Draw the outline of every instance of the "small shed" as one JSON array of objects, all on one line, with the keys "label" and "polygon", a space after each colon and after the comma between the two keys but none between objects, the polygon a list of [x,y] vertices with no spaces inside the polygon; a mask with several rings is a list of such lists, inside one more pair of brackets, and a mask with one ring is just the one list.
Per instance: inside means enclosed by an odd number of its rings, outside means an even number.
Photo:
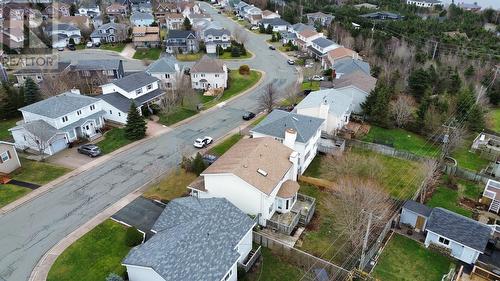
[{"label": "small shed", "polygon": [[403,206],[401,214],[400,223],[403,224],[409,225],[415,229],[415,231],[419,232],[424,231],[426,226],[427,222],[432,210],[433,209],[429,207],[417,202],[411,200],[407,200]]}]

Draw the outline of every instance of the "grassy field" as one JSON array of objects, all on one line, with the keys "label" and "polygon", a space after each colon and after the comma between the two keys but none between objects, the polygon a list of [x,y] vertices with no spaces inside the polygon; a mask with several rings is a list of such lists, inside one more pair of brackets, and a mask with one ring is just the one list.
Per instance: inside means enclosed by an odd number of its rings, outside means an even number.
[{"label": "grassy field", "polygon": [[47,281],[67,281],[71,280],[88,281],[104,280],[111,273],[115,273],[122,276],[126,270],[121,264],[121,262],[130,249],[125,243],[125,238],[126,228],[123,226],[111,220],[107,220],[83,236],[64,251],[57,259],[48,274]]},{"label": "grassy field", "polygon": [[396,149],[410,152],[417,155],[431,157],[435,157],[439,155],[439,148],[433,145],[432,142],[426,142],[426,139],[421,136],[407,131],[402,129],[387,129],[375,126],[371,126],[369,133],[362,138],[363,141],[370,142],[374,142],[386,144],[386,143],[391,144]]},{"label": "grassy field", "polygon": [[487,116],[488,122],[488,128],[498,133],[500,133],[500,108],[495,108],[497,109],[492,109]]},{"label": "grassy field", "polygon": [[6,120],[0,120],[0,141],[7,141],[12,140],[12,136],[8,129],[15,127],[16,123],[19,120],[15,119],[8,119]]},{"label": "grassy field", "polygon": [[159,123],[168,126],[172,125],[178,122],[188,118],[197,114],[197,111],[185,108],[178,108],[166,114],[162,114],[164,113],[159,114]]},{"label": "grassy field", "polygon": [[441,280],[442,276],[449,271],[451,264],[451,259],[438,253],[429,250],[417,242],[395,233],[385,248],[373,272],[373,276],[381,280],[416,281],[420,281]]},{"label": "grassy field", "polygon": [[238,70],[232,70],[229,74],[228,88],[224,92],[220,98],[216,100],[212,97],[203,97],[202,95],[202,100],[204,103],[205,108],[209,108],[236,95],[237,95],[250,88],[254,85],[259,82],[262,76],[261,72],[253,70],[251,70],[250,75],[243,75],[239,74]]},{"label": "grassy field", "polygon": [[306,81],[302,83],[301,88],[303,90],[310,90],[315,91],[320,90],[320,82],[318,81]]},{"label": "grassy field", "polygon": [[102,44],[100,47],[100,49],[112,51],[119,52],[123,51],[123,48],[124,50],[126,44],[124,43],[109,43],[107,44]]},{"label": "grassy field", "polygon": [[226,51],[228,52],[224,52],[222,55],[218,56],[219,59],[232,60],[236,60],[247,59],[252,58],[252,54],[248,51],[247,50],[246,55],[242,55],[238,57],[232,57],[230,51]]},{"label": "grassy field", "polygon": [[490,161],[487,160],[480,157],[480,155],[470,151],[470,147],[473,141],[473,138],[468,138],[461,147],[452,153],[452,157],[457,161],[459,167],[475,171],[480,171],[481,169],[486,168]]},{"label": "grassy field", "polygon": [[147,49],[139,49],[134,53],[133,57],[134,59],[145,60],[156,60],[159,58],[162,51],[162,49],[158,48],[149,48]]},{"label": "grassy field", "polygon": [[49,163],[26,160],[21,158],[21,168],[20,168],[13,172],[10,176],[14,179],[21,181],[25,181],[31,183],[42,185],[47,183],[65,174],[71,170],[64,167],[57,166]]},{"label": "grassy field", "polygon": [[219,156],[223,155],[227,150],[228,150],[241,139],[243,138],[243,135],[236,133],[228,138],[222,142],[216,145],[210,149],[209,153],[212,154]]},{"label": "grassy field", "polygon": [[143,195],[148,198],[156,200],[169,201],[182,196],[186,195],[188,191],[187,186],[197,178],[195,174],[187,172],[183,169],[179,168],[166,176],[157,183],[149,187]]},{"label": "grassy field", "polygon": [[197,53],[190,54],[192,53],[186,54],[178,54],[177,56],[177,60],[180,61],[196,61],[200,60],[203,55],[203,53],[201,52]]},{"label": "grassy field", "polygon": [[12,202],[30,192],[31,192],[31,189],[9,184],[0,184],[0,207],[2,207],[6,205],[11,202]]},{"label": "grassy field", "polygon": [[270,281],[293,280],[297,280],[301,279],[304,273],[301,269],[293,265],[288,263],[278,256],[273,254],[268,248],[262,247],[261,263],[257,267],[257,264],[247,273],[242,276],[238,276],[238,280],[247,281]]},{"label": "grassy field", "polygon": [[104,134],[104,139],[96,143],[101,149],[103,154],[107,154],[111,152],[132,142],[132,141],[126,138],[125,135],[125,130],[122,128],[112,128],[112,129]]}]

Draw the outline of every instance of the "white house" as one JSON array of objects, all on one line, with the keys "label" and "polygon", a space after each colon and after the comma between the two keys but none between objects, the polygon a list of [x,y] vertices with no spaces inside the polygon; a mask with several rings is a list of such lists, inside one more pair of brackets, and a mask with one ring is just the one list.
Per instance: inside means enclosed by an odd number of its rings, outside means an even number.
[{"label": "white house", "polygon": [[364,72],[360,71],[356,71],[348,74],[342,75],[342,77],[333,81],[333,88],[340,92],[350,95],[353,99],[352,104],[352,112],[360,114],[362,111],[361,104],[365,102],[367,98],[371,91],[376,87],[377,79]]},{"label": "white house", "polygon": [[146,13],[140,12],[136,11],[138,12],[133,12],[130,17],[130,22],[131,22],[133,26],[148,27],[152,25],[154,21],[154,17],[152,13]]},{"label": "white house", "polygon": [[44,30],[47,37],[51,39],[53,48],[59,48],[66,47],[70,40],[71,37],[75,43],[75,44],[79,44],[81,41],[81,33],[80,29],[72,25],[63,23],[53,24],[47,26]]},{"label": "white house", "polygon": [[414,5],[418,7],[422,7],[427,8],[432,7],[436,5],[442,5],[441,1],[437,0],[406,0],[406,4],[410,5]]},{"label": "white house", "polygon": [[227,68],[224,62],[218,59],[211,58],[207,56],[205,56],[193,65],[190,72],[192,87],[194,89],[204,90],[212,88],[227,88],[228,72]]},{"label": "white house", "polygon": [[183,68],[176,59],[172,56],[163,56],[148,66],[145,72],[154,77],[160,80],[160,88],[167,89],[177,89],[178,84],[185,74],[183,72]]},{"label": "white house", "polygon": [[294,28],[294,32],[295,32],[297,37],[296,42],[297,46],[303,51],[307,51],[309,47],[313,44],[312,41],[323,37],[323,33],[319,33],[312,29],[304,28],[299,30],[302,30],[297,32]]},{"label": "white house", "polygon": [[298,174],[302,174],[307,168],[317,154],[318,143],[321,136],[321,130],[324,126],[326,120],[308,116],[280,110],[274,110],[255,127],[250,132],[253,138],[271,137],[281,142],[298,153]]},{"label": "white house", "polygon": [[314,57],[320,59],[320,60],[327,55],[328,52],[335,49],[341,47],[338,44],[326,38],[322,37],[321,37],[311,41],[311,45],[308,48],[309,53]]},{"label": "white house", "polygon": [[262,12],[262,19],[268,19],[277,18],[281,18],[281,17],[278,12],[279,11],[273,12],[269,10],[265,10],[263,11]]},{"label": "white house", "polygon": [[326,121],[322,128],[322,131],[330,135],[336,135],[337,131],[341,129],[349,122],[349,118],[353,107],[353,97],[351,93],[340,91],[333,89],[327,89],[323,90],[312,92],[303,99],[295,108],[297,114],[299,114],[314,117],[326,120]]},{"label": "white house", "polygon": [[273,32],[277,32],[288,31],[291,27],[292,25],[288,22],[280,18],[271,18],[267,19],[263,19],[260,23],[261,24],[267,29],[269,25],[271,25]]},{"label": "white house", "polygon": [[105,113],[102,109],[101,101],[97,98],[85,96],[80,94],[79,90],[70,90],[72,91],[63,93],[24,107],[19,109],[23,116],[23,123],[10,129],[15,142],[16,148],[23,150],[30,149],[38,153],[41,152],[48,155],[52,155],[66,148],[70,142],[77,140],[78,138],[93,139],[100,136],[100,129],[104,124],[103,117]]},{"label": "white house", "polygon": [[103,102],[102,108],[105,112],[104,119],[121,124],[126,124],[127,116],[132,103],[136,105],[138,110],[142,115],[142,109],[148,110],[150,104],[156,103],[160,102],[165,93],[159,86],[159,79],[147,74],[146,72],[138,72],[113,81],[107,84],[101,85],[103,95],[98,96]]},{"label": "white house", "polygon": [[79,6],[78,12],[80,15],[84,15],[88,16],[92,18],[100,15],[101,14],[99,6],[95,3],[86,3]]},{"label": "white house", "polygon": [[147,242],[132,249],[122,262],[127,269],[129,281],[163,281],[178,280],[201,281],[237,281],[238,265],[246,267],[257,258],[252,250],[254,220],[249,217],[224,198],[210,198],[202,199],[191,197],[176,198],[168,203],[163,211],[154,224],[152,230],[155,234]]},{"label": "white house", "polygon": [[14,171],[20,167],[21,167],[21,163],[18,156],[17,152],[15,148],[15,144],[7,142],[1,141],[0,142],[0,175],[4,174],[8,174]]},{"label": "white house", "polygon": [[203,31],[205,45],[206,47],[206,52],[209,54],[215,54],[218,46],[222,47],[224,49],[228,49],[231,45],[231,33],[229,30],[222,28],[218,29],[214,28],[210,28]]}]

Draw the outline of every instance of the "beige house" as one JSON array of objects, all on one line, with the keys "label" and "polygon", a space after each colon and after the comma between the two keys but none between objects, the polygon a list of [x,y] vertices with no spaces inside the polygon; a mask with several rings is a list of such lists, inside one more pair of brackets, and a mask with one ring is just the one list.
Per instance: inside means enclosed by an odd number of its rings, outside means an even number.
[{"label": "beige house", "polygon": [[133,43],[136,48],[155,48],[159,46],[160,46],[160,36],[159,27],[145,27],[135,26],[133,29],[132,33],[133,37]]},{"label": "beige house", "polygon": [[0,174],[8,174],[12,172],[18,168],[21,167],[21,164],[17,153],[14,144],[8,142],[0,141]]}]

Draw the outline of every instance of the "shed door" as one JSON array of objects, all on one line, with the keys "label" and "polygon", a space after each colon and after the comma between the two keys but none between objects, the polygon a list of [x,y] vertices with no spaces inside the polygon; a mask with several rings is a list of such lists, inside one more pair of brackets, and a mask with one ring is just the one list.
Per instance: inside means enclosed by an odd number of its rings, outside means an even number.
[{"label": "shed door", "polygon": [[420,231],[422,231],[424,226],[425,220],[425,218],[421,216],[417,216],[417,218],[415,228]]}]

